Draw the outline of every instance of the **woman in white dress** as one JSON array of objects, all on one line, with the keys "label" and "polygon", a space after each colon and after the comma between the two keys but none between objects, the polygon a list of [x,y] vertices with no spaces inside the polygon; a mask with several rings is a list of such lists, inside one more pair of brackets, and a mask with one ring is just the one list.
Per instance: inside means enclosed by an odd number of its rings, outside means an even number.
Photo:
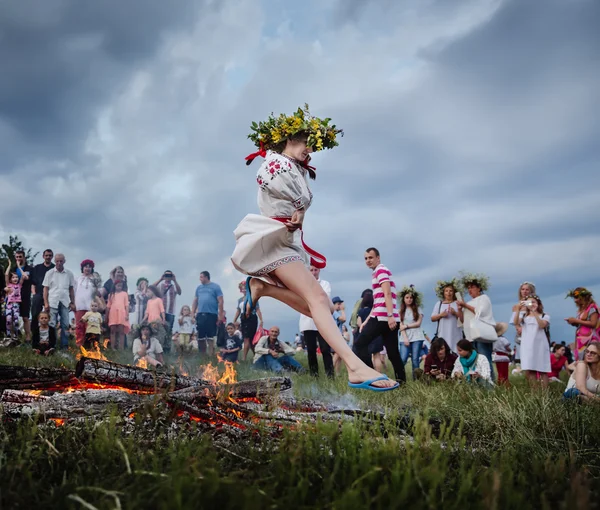
[{"label": "woman in white dress", "polygon": [[458,284],[455,279],[445,281],[438,281],[435,291],[439,299],[434,306],[431,317],[431,322],[437,322],[437,327],[436,336],[445,339],[453,353],[457,353],[456,348],[457,342],[463,338],[463,333],[462,329],[458,324],[458,320],[462,323],[464,319],[462,310],[456,302],[456,295]]},{"label": "woman in white dress", "polygon": [[536,384],[538,376],[543,387],[547,387],[551,370],[550,357],[550,347],[548,338],[546,333],[546,329],[549,325],[550,321],[550,316],[544,313],[542,301],[538,296],[534,295],[529,297],[526,306],[527,310],[525,314],[518,324],[521,326],[521,368],[524,372],[530,384]]},{"label": "woman in white dress", "polygon": [[282,115],[269,117],[265,122],[253,123],[250,137],[260,149],[246,158],[248,164],[258,156],[266,157],[257,174],[259,215],[249,213],[235,229],[236,247],[232,256],[232,261],[237,270],[249,276],[247,283],[247,315],[251,314],[260,298],[268,296],[285,303],[300,313],[312,317],[323,338],[346,364],[350,386],[377,391],[384,391],[397,388],[398,384],[364,364],[353,352],[344,339],[332,316],[332,303],[318,282],[308,270],[309,263],[321,268],[325,265],[324,257],[308,247],[303,240],[302,226],[305,214],[312,202],[313,197],[306,177],[316,178],[315,170],[307,165],[312,152],[337,146],[336,136],[341,133],[328,119],[321,119],[311,116],[307,106],[290,116]]},{"label": "woman in white dress", "polygon": [[[489,282],[488,277],[482,274],[462,274],[461,283],[472,299],[467,303],[461,300],[456,301],[461,310],[468,310],[472,315],[468,318],[465,313],[465,334],[468,340],[473,342],[476,351],[487,358],[490,368],[493,362],[492,356],[493,348],[493,343],[497,340],[496,327],[496,322],[493,315],[491,299],[482,292],[487,290],[489,286]],[[485,328],[487,339],[481,336],[477,337],[472,331],[471,324],[473,316],[478,320],[480,328]],[[496,378],[494,372],[492,371],[492,379]]]},{"label": "woman in white dress", "polygon": [[[524,282],[519,286],[518,297],[518,303],[512,307],[512,315],[509,323],[515,326],[516,331],[515,342],[516,349],[515,358],[520,363],[521,349],[521,339],[522,329],[520,325],[521,321],[527,310],[525,304],[529,297],[536,294],[536,288],[534,284],[530,282]],[[518,320],[516,319],[518,314]]]}]

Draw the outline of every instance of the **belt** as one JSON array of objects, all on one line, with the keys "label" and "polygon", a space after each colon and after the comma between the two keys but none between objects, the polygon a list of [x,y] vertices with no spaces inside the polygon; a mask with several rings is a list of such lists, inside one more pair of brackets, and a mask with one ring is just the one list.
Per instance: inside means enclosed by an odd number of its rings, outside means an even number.
[{"label": "belt", "polygon": [[[304,230],[300,229],[301,235],[301,240],[304,250],[308,253],[310,257],[310,261],[311,265],[318,269],[322,269],[326,267],[327,261],[326,257],[315,250],[309,247],[304,241],[303,235],[304,235],[303,231]],[[271,218],[282,223],[286,223],[291,221],[292,217],[273,217]]]}]

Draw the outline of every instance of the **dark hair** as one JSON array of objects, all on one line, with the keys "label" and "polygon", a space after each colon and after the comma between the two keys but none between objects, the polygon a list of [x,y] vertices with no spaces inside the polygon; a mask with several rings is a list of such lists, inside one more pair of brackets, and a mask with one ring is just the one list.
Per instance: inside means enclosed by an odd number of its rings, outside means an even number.
[{"label": "dark hair", "polygon": [[23,249],[19,249],[14,252],[16,256],[16,254],[22,254],[24,258],[25,256],[25,251]]},{"label": "dark hair", "polygon": [[[536,295],[533,295],[528,298],[535,300],[538,306],[537,312],[539,312],[543,318],[544,314],[545,316],[544,311],[543,304],[540,298]],[[528,316],[530,314],[530,310],[528,310],[527,313]]]},{"label": "dark hair", "polygon": [[145,328],[150,330],[150,336],[151,338],[154,333],[154,331],[152,327],[149,323],[145,322],[144,322],[139,325],[139,329],[138,327],[137,330],[136,338],[142,339],[142,332]]},{"label": "dark hair", "polygon": [[162,294],[157,286],[153,285],[149,285],[148,288],[148,289],[152,291],[156,297],[161,298],[162,298]]},{"label": "dark hair", "polygon": [[209,281],[210,279],[210,273],[207,271],[202,271],[200,274],[207,278]]},{"label": "dark hair", "polygon": [[437,356],[442,347],[445,347],[447,355],[451,353],[451,350],[445,339],[442,337],[437,337],[431,342],[431,346],[430,351],[437,359]]},{"label": "dark hair", "polygon": [[367,254],[369,252],[374,252],[377,257],[380,257],[380,253],[378,249],[374,247],[370,247],[366,249]]},{"label": "dark hair", "polygon": [[227,324],[226,327],[231,327],[235,328],[235,324],[231,322]]},{"label": "dark hair", "polygon": [[368,293],[366,294],[365,294],[361,302],[360,307],[363,308],[372,308],[374,303],[374,298],[373,293]]},{"label": "dark hair", "polygon": [[43,253],[44,256],[47,253],[49,253],[53,255],[54,253],[52,249],[45,249]]},{"label": "dark hair", "polygon": [[[287,145],[288,140],[299,142],[305,142],[306,144],[309,134],[307,131],[301,131],[286,139],[271,146],[271,150],[280,154],[282,154],[285,149]],[[309,176],[312,180],[316,180],[316,174],[314,170],[308,166],[308,162],[302,162],[298,161],[298,164],[308,172]]]},{"label": "dark hair", "polygon": [[459,348],[464,351],[468,351],[470,355],[473,352],[474,348],[473,344],[468,340],[464,339],[457,341],[457,348]]},{"label": "dark hair", "polygon": [[554,344],[552,351],[553,353],[557,352],[560,348],[565,348],[566,350],[566,346],[562,344]]},{"label": "dark hair", "polygon": [[419,310],[417,306],[417,301],[414,294],[408,293],[401,299],[400,312],[400,317],[401,321],[404,321],[405,314],[407,307],[406,303],[404,301],[404,297],[407,295],[413,295],[413,302],[410,306],[413,313],[413,319],[416,323],[419,317]]},{"label": "dark hair", "polygon": [[362,298],[364,298],[366,294],[370,293],[371,295],[373,294],[373,290],[371,289],[366,289],[362,292],[361,297]]}]

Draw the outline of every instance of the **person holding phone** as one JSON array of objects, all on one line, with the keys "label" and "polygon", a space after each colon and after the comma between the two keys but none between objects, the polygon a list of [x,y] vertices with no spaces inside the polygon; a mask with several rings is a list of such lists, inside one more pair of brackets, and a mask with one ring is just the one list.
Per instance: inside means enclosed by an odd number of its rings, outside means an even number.
[{"label": "person holding phone", "polygon": [[425,358],[424,371],[425,376],[429,376],[430,379],[436,381],[443,381],[449,379],[458,356],[452,352],[448,344],[445,339],[441,337],[438,337],[432,341],[430,351]]}]

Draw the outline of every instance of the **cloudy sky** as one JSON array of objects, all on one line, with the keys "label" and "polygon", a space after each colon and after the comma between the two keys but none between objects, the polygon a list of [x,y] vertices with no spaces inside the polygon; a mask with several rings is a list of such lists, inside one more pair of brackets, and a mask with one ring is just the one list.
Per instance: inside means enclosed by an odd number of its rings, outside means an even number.
[{"label": "cloudy sky", "polygon": [[[16,233],[30,247],[64,252],[73,271],[84,257],[94,259],[104,277],[117,263],[124,266],[129,278],[158,277],[167,267],[176,273],[185,293],[178,304],[191,303],[200,270],[208,269],[223,288],[231,319],[240,279],[228,260],[234,246],[232,231],[246,213],[257,212],[255,174],[259,163],[246,167],[243,158],[254,149],[246,137],[249,124],[277,111],[291,112],[307,101],[316,115],[329,116],[346,132],[339,148],[313,157],[319,176],[313,187],[316,198],[304,224],[307,243],[328,256],[329,266],[322,275],[351,306],[371,279],[362,259],[364,248],[377,245],[399,286],[412,283],[425,292],[425,315],[433,309],[435,280],[454,276],[461,269],[486,272],[493,282],[490,292],[497,320],[507,320],[521,280],[534,281],[553,319],[553,340],[572,340],[573,330],[562,321],[573,312],[572,302],[563,300],[567,288],[586,284],[600,297],[599,224],[600,186],[600,3],[595,0],[436,0],[305,0],[180,0],[173,5],[161,0],[83,2],[76,0],[0,0],[0,186],[0,239]],[[287,338],[295,333],[298,314],[265,299],[263,306],[267,325],[278,323]]]}]

